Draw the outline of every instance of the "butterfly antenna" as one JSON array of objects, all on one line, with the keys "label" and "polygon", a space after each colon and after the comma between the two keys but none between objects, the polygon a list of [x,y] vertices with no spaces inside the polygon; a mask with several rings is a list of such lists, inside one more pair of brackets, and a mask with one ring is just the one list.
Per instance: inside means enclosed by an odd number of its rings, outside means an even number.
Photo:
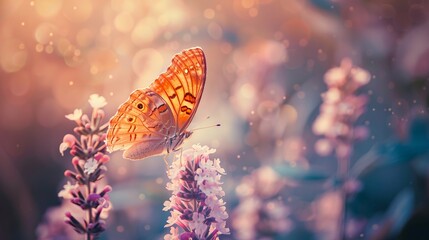
[{"label": "butterfly antenna", "polygon": [[[190,130],[190,132],[194,132],[196,130],[206,129],[208,128],[221,126],[222,125],[218,123],[218,124],[208,126],[200,127],[195,128]],[[211,118],[210,115],[207,115],[205,119],[203,120],[207,120]]]},{"label": "butterfly antenna", "polygon": [[219,123],[214,125],[202,127],[192,129],[191,132],[194,132],[195,130],[208,129],[206,128],[218,127],[222,125],[220,124]]}]

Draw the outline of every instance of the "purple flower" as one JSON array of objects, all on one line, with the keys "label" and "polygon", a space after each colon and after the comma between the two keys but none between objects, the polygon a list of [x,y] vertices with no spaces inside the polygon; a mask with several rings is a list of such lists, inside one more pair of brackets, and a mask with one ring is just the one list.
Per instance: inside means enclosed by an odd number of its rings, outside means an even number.
[{"label": "purple flower", "polygon": [[[229,234],[229,228],[227,228],[225,222],[228,217],[226,210],[225,203],[221,198],[226,194],[222,189],[221,175],[226,174],[224,169],[220,165],[220,159],[211,160],[209,155],[216,151],[205,146],[195,145],[190,149],[183,151],[172,164],[168,171],[168,176],[171,182],[167,183],[166,188],[172,192],[170,199],[164,202],[164,211],[170,211],[170,216],[165,227],[171,227],[170,234],[165,235],[164,239],[168,240],[173,239],[217,239],[220,234]],[[180,232],[174,225],[180,227],[183,232]]]},{"label": "purple flower", "polygon": [[97,190],[101,185],[100,182],[107,170],[105,163],[109,162],[109,157],[105,155],[106,151],[106,144],[105,144],[107,124],[101,124],[105,114],[101,108],[107,104],[104,98],[94,94],[90,97],[89,102],[93,108],[91,119],[78,108],[72,114],[66,115],[67,119],[74,121],[77,125],[74,129],[74,132],[77,136],[70,134],[65,135],[59,149],[60,153],[64,155],[65,150],[70,149],[70,155],[75,156],[71,159],[74,170],[66,170],[64,175],[69,178],[75,183],[73,185],[68,181],[63,190],[59,192],[58,196],[70,201],[73,204],[79,207],[85,214],[74,215],[70,211],[66,212],[66,222],[78,233],[87,235],[87,239],[94,239],[105,230],[105,223],[104,219],[108,217],[108,212],[111,208],[108,194],[111,190],[110,185],[105,185],[101,191]]}]

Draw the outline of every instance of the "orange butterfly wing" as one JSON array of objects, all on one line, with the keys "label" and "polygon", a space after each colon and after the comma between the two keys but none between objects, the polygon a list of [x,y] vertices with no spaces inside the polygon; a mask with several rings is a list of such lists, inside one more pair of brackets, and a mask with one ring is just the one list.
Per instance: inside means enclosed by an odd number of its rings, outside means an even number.
[{"label": "orange butterfly wing", "polygon": [[115,116],[111,118],[107,135],[107,146],[110,151],[125,150],[124,157],[132,159],[137,159],[144,155],[156,155],[162,153],[164,146],[165,139],[171,131],[175,131],[175,125],[174,118],[166,103],[160,96],[149,89],[138,89],[133,92],[127,101],[120,106]]},{"label": "orange butterfly wing", "polygon": [[192,48],[184,51],[173,58],[172,63],[165,73],[161,74],[157,80],[148,87],[160,95],[166,102],[170,108],[176,121],[177,133],[184,132],[189,125],[197,109],[203,92],[206,78],[206,61],[204,53],[201,48]]},{"label": "orange butterfly wing", "polygon": [[167,142],[169,138],[176,137],[185,131],[192,119],[199,104],[204,87],[206,75],[206,63],[203,51],[199,48],[195,48],[184,51],[173,58],[172,63],[165,73],[161,74],[148,88],[135,90],[126,102],[120,106],[117,113],[110,121],[109,129],[107,135],[107,146],[109,151],[125,150],[124,157],[131,159],[140,159],[151,156],[162,154],[167,148]]}]

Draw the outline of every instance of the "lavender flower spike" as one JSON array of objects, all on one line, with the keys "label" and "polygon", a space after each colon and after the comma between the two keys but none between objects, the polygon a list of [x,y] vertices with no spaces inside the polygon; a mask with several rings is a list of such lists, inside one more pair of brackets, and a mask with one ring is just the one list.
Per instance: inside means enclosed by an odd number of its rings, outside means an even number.
[{"label": "lavender flower spike", "polygon": [[326,72],[324,79],[328,89],[322,96],[323,102],[320,108],[320,114],[315,120],[313,127],[313,133],[324,136],[316,142],[315,147],[316,152],[320,155],[325,156],[335,152],[338,164],[337,174],[336,178],[341,181],[342,209],[342,215],[338,222],[339,230],[338,239],[345,239],[347,226],[348,222],[347,217],[347,200],[349,196],[349,187],[351,180],[349,174],[350,158],[352,154],[354,143],[358,140],[364,139],[368,134],[368,129],[364,126],[355,126],[356,121],[365,111],[367,100],[366,94],[360,94],[356,91],[363,86],[369,83],[371,77],[369,72],[353,65],[350,59],[344,59],[339,67],[332,68]]},{"label": "lavender flower spike", "polygon": [[210,240],[218,239],[218,235],[231,233],[225,222],[228,217],[226,210],[225,203],[221,198],[226,194],[222,189],[221,175],[226,174],[224,169],[220,165],[220,159],[211,160],[208,155],[215,152],[215,149],[211,149],[207,146],[193,145],[193,147],[184,151],[174,160],[167,173],[170,180],[166,188],[172,192],[170,199],[164,202],[164,211],[170,211],[170,216],[165,227],[170,227],[170,234],[165,235],[164,240],[190,239],[197,240],[201,239]]},{"label": "lavender flower spike", "polygon": [[[70,225],[78,234],[85,234],[87,240],[95,240],[105,229],[105,220],[111,207],[108,193],[112,190],[109,185],[101,184],[101,182],[107,169],[105,165],[110,159],[106,152],[106,144],[105,144],[107,124],[101,124],[105,114],[103,108],[107,103],[105,98],[93,93],[88,101],[93,108],[90,117],[79,109],[74,110],[74,112],[65,116],[68,119],[75,122],[77,126],[74,129],[75,135],[66,133],[59,147],[60,154],[64,156],[64,152],[70,148],[69,154],[73,156],[71,160],[74,170],[66,170],[64,175],[70,179],[58,195],[73,204],[79,207],[81,211],[77,215],[67,211],[65,222]],[[97,190],[104,185],[103,190]]]}]

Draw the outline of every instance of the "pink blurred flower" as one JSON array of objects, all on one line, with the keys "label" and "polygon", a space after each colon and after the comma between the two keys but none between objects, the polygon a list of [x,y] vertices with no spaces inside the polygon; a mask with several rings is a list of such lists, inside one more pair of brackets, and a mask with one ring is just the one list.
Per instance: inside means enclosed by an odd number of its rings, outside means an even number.
[{"label": "pink blurred flower", "polygon": [[351,68],[351,73],[353,81],[360,87],[361,86],[365,85],[369,83],[370,79],[371,78],[369,73],[365,70],[361,68],[353,68],[352,70]]},{"label": "pink blurred flower", "polygon": [[318,214],[316,220],[316,226],[327,239],[340,238],[344,238],[348,219],[346,218],[347,208],[346,204],[348,196],[359,190],[361,186],[357,181],[352,181],[349,177],[349,164],[354,142],[364,138],[369,134],[364,126],[354,126],[357,119],[364,113],[367,100],[366,95],[357,95],[356,90],[366,84],[370,81],[370,75],[366,70],[353,66],[350,59],[345,59],[341,62],[341,66],[330,69],[325,75],[325,81],[329,89],[322,94],[323,102],[320,108],[320,114],[315,120],[313,127],[313,133],[324,136],[317,141],[314,147],[316,152],[322,156],[326,156],[335,151],[338,164],[337,178],[342,181],[340,190],[332,191],[325,194],[317,203],[317,208]]},{"label": "pink blurred flower", "polygon": [[336,239],[340,227],[338,223],[340,222],[342,214],[343,204],[344,204],[342,199],[341,192],[337,190],[326,192],[317,199],[314,204],[315,208],[315,230],[318,232],[322,239]]},{"label": "pink blurred flower", "polygon": [[340,87],[344,85],[346,81],[346,73],[343,68],[337,67],[330,69],[325,75],[325,83],[330,87]]},{"label": "pink blurred flower", "polygon": [[343,185],[344,190],[349,194],[354,194],[360,190],[362,189],[362,184],[359,180],[352,178],[351,178],[347,180]]},{"label": "pink blurred flower", "polygon": [[269,167],[261,167],[248,176],[245,176],[236,189],[240,202],[233,214],[232,225],[236,232],[236,238],[245,240],[256,239],[262,239],[273,234],[284,234],[291,230],[293,222],[288,217],[290,214],[290,210],[282,201],[277,198],[281,188],[288,184],[284,179],[277,175],[275,171]]},{"label": "pink blurred flower", "polygon": [[322,156],[327,156],[331,154],[333,150],[332,142],[326,139],[320,139],[316,141],[315,145],[315,149],[318,154]]},{"label": "pink blurred flower", "polygon": [[[318,135],[322,135],[324,139],[317,142],[315,146],[316,152],[323,156],[329,155],[334,148],[337,155],[341,155],[341,158],[347,157],[351,150],[347,144],[355,139],[359,139],[364,136],[363,126],[355,127],[353,126],[355,122],[363,113],[367,101],[367,97],[363,95],[356,95],[355,91],[362,86],[368,83],[370,79],[370,74],[364,69],[353,67],[352,62],[348,59],[344,59],[339,67],[331,68],[325,75],[325,81],[329,89],[322,94],[323,102],[320,108],[320,114],[315,120],[313,126],[313,132]],[[347,142],[342,144],[338,142]]]},{"label": "pink blurred flower", "polygon": [[[220,159],[211,160],[209,155],[215,152],[215,149],[211,149],[206,146],[195,145],[190,149],[183,151],[172,164],[168,171],[168,176],[171,182],[167,183],[167,189],[173,193],[170,199],[164,202],[164,211],[170,211],[170,216],[165,227],[171,227],[170,234],[165,235],[164,239],[217,239],[220,234],[229,234],[229,230],[224,223],[228,217],[226,210],[225,202],[221,199],[225,194],[222,188],[221,175],[225,175],[225,170],[220,165]],[[173,225],[179,226],[182,230],[181,234]]]}]

